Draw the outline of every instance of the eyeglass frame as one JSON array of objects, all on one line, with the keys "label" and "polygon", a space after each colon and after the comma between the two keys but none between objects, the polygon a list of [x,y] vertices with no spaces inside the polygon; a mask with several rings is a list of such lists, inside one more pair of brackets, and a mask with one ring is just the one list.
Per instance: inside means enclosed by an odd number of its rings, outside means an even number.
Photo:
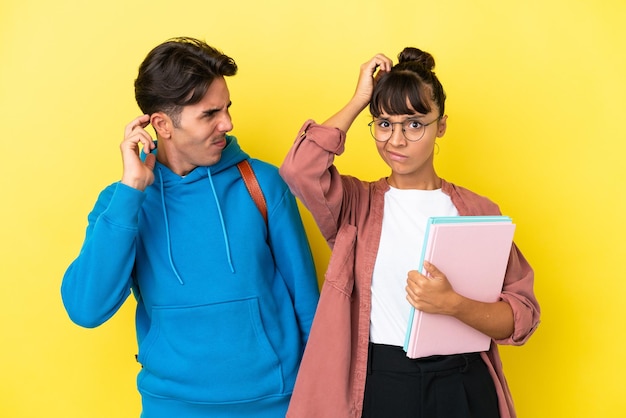
[{"label": "eyeglass frame", "polygon": [[[408,141],[413,143],[418,142],[423,138],[426,131],[426,127],[436,122],[441,119],[441,115],[432,121],[428,123],[422,123],[417,120],[412,118],[408,118],[401,122],[391,122],[387,119],[382,118],[378,119],[374,119],[368,123],[369,130],[371,135],[375,141],[383,143],[389,141],[393,135],[394,131],[394,125],[399,124],[402,126],[402,133],[404,138]],[[384,121],[388,122],[391,126],[391,132],[389,136],[386,140],[380,140],[376,138],[372,129],[377,129],[371,125],[378,121]],[[421,124],[423,128],[422,134],[419,138],[415,140],[409,139],[406,135],[404,125],[408,121],[413,121],[417,122]]]}]

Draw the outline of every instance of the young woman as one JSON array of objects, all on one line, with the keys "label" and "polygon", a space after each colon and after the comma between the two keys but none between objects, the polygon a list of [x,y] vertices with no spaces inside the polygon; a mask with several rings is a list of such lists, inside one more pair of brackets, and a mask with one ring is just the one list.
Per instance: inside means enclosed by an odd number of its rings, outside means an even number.
[{"label": "young woman", "polygon": [[[505,380],[496,344],[522,345],[539,324],[540,309],[533,292],[533,271],[516,246],[512,247],[500,299],[494,303],[484,303],[466,298],[455,292],[444,274],[433,265],[426,264],[427,276],[416,271],[427,218],[431,216],[500,215],[498,206],[486,198],[444,180],[436,174],[433,161],[437,141],[446,132],[445,93],[433,70],[435,61],[430,54],[415,48],[404,48],[395,67],[387,56],[379,54],[362,65],[355,94],[341,110],[321,125],[309,120],[305,123],[281,168],[281,174],[295,194],[311,212],[332,250],[320,301],[287,416],[291,418],[309,417],[454,418],[459,417],[502,418],[515,417],[512,399]],[[492,343],[489,351],[410,359],[402,349],[411,306],[426,312],[452,316],[491,337]],[[333,163],[335,157],[343,152],[348,129],[368,103],[373,119],[369,127],[379,154],[391,170],[390,176],[374,182],[367,182],[339,173]]]}]

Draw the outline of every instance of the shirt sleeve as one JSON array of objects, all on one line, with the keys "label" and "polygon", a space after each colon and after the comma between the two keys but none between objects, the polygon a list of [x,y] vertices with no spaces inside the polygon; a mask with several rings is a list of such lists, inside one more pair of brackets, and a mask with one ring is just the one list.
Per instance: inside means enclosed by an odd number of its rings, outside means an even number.
[{"label": "shirt sleeve", "polygon": [[130,294],[132,275],[135,259],[136,240],[138,228],[138,214],[145,197],[145,193],[120,183],[115,183],[101,192],[93,209],[89,215],[85,238],[79,254],[66,270],[61,287],[61,294],[64,306],[72,321],[81,326],[91,328],[102,324],[115,314]]},{"label": "shirt sleeve", "polygon": [[333,164],[335,156],[344,153],[345,133],[339,129],[321,126],[309,119],[303,126],[280,168],[280,174],[289,186],[293,194],[300,199],[312,214],[324,237],[332,245],[337,232],[343,197],[343,183],[340,175]]},{"label": "shirt sleeve", "polygon": [[539,324],[540,320],[540,307],[534,293],[534,272],[531,267],[515,244],[512,248],[508,263],[501,295],[501,300],[508,302],[513,311],[514,319],[514,333],[508,338],[500,340],[496,340],[496,343],[504,345],[521,345],[525,343],[535,331]]},{"label": "shirt sleeve", "polygon": [[292,300],[299,326],[302,343],[306,344],[315,313],[319,297],[319,290],[316,272],[311,251],[295,198],[283,183],[285,191],[277,208],[269,216],[269,224],[270,241],[275,261],[276,267],[286,284]]}]

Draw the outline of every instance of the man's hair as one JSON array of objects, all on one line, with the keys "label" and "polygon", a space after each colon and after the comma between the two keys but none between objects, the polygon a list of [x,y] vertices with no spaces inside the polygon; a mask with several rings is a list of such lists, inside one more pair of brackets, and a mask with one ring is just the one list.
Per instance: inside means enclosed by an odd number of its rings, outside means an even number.
[{"label": "man's hair", "polygon": [[237,66],[234,60],[200,40],[188,37],[178,37],[169,40],[155,47],[146,57],[140,66],[135,84],[135,97],[138,105],[144,114],[152,114],[159,111],[166,113],[172,120],[177,126],[183,106],[194,104],[200,101],[215,78],[235,75],[237,71]]}]

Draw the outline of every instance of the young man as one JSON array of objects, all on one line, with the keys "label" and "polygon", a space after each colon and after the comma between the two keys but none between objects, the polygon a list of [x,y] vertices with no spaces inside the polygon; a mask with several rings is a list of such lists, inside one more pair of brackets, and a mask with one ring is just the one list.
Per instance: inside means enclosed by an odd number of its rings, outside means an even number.
[{"label": "young man", "polygon": [[[141,64],[135,85],[136,101],[144,114],[127,124],[122,145],[123,173],[121,181],[104,188],[89,216],[83,249],[65,273],[61,289],[64,305],[73,322],[85,327],[97,327],[114,315],[132,291],[137,302],[136,328],[141,368],[137,386],[142,396],[142,417],[284,417],[319,296],[314,265],[294,197],[290,193],[274,166],[250,158],[239,146],[235,137],[226,134],[233,128],[229,112],[231,100],[224,76],[233,76],[238,68],[233,60],[200,40],[178,37],[154,48]],[[236,164],[248,159],[264,194],[267,210],[266,222],[247,188]],[[153,141],[145,129],[149,124],[155,129],[157,141]]]}]

